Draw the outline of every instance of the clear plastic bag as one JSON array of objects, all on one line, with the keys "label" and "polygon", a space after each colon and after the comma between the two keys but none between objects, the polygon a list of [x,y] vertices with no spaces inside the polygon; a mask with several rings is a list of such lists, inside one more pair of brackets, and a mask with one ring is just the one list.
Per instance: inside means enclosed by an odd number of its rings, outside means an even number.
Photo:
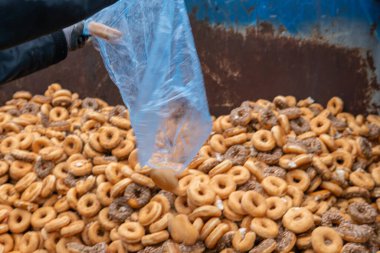
[{"label": "clear plastic bag", "polygon": [[104,62],[111,78],[118,87],[123,99],[129,110],[131,121],[137,141],[139,161],[141,165],[146,165],[158,169],[172,169],[178,172],[183,170],[190,162],[209,135],[211,130],[211,118],[209,112],[199,60],[196,52],[184,0],[121,0],[90,18],[86,23],[93,21],[98,22],[122,31],[122,37],[116,41],[110,42],[96,38]]}]

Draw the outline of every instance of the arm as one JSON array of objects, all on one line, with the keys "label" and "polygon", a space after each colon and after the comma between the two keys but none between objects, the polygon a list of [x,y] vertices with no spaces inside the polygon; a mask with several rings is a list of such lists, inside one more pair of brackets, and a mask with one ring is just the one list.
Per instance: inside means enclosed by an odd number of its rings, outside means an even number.
[{"label": "arm", "polygon": [[45,68],[62,60],[67,56],[67,43],[63,32],[59,31],[19,45],[15,47],[0,51],[0,84],[4,83],[29,74],[41,69]]},{"label": "arm", "polygon": [[31,40],[43,35],[48,34],[78,22],[92,15],[103,8],[116,2],[116,0],[0,0],[0,50]]}]

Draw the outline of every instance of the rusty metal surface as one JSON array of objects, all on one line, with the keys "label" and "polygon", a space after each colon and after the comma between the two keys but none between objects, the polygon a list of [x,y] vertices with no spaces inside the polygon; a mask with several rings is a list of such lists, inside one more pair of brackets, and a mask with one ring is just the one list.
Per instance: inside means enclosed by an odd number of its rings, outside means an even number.
[{"label": "rusty metal surface", "polygon": [[[379,86],[375,79],[370,79],[370,72],[374,70],[369,67],[372,57],[357,49],[348,49],[329,45],[320,41],[304,40],[274,36],[270,34],[253,29],[246,29],[245,35],[222,27],[211,26],[206,22],[191,20],[197,49],[201,60],[211,112],[215,114],[227,113],[230,109],[237,106],[244,100],[262,98],[271,99],[277,95],[294,95],[298,98],[311,97],[323,104],[333,96],[341,96],[346,103],[346,110],[356,113],[364,113],[368,112],[371,95]],[[109,78],[99,55],[90,45],[85,48],[70,54],[68,58],[60,63],[47,69],[5,85],[0,88],[0,102],[3,103],[10,98],[12,93],[18,90],[29,90],[35,93],[41,93],[50,83],[59,82],[65,87],[81,94],[81,96],[98,97],[102,98],[111,104],[121,104],[122,100],[116,87]]]}]

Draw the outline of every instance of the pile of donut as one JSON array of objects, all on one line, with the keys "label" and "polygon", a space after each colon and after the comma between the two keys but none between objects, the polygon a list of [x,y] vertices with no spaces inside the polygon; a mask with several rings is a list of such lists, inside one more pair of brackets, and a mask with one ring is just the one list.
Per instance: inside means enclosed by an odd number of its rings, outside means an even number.
[{"label": "pile of donut", "polygon": [[152,169],[140,166],[137,158],[138,152],[127,109],[122,106],[111,106],[99,98],[80,98],[78,94],[64,89],[57,83],[49,86],[43,95],[34,95],[25,91],[18,91],[0,110],[0,252],[40,253],[49,252],[65,253],[70,252],[112,253],[135,252],[143,253],[212,252],[237,252],[262,253],[279,252],[354,253],[378,252],[380,244],[379,210],[380,206],[380,115],[353,115],[343,112],[343,100],[333,97],[325,108],[310,98],[297,101],[293,96],[278,96],[271,100],[246,101],[228,115],[213,118],[213,132],[189,166],[178,178],[178,183],[171,192],[160,189],[150,175]]}]

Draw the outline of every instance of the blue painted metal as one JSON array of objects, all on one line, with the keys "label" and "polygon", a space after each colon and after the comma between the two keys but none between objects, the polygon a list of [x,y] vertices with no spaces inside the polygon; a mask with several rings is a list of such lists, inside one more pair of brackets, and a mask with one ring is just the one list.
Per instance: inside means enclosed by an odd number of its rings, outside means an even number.
[{"label": "blue painted metal", "polygon": [[337,19],[343,19],[349,22],[354,21],[366,22],[370,26],[374,23],[378,23],[376,30],[376,34],[379,39],[380,31],[380,1],[376,0],[185,0],[189,13],[194,13],[197,20],[205,20],[212,24],[221,24],[230,28],[238,28],[242,26],[256,25],[261,22],[266,21],[276,25],[283,25],[290,34],[297,34],[305,25],[316,25],[325,20],[329,22],[333,25],[333,21]]}]

